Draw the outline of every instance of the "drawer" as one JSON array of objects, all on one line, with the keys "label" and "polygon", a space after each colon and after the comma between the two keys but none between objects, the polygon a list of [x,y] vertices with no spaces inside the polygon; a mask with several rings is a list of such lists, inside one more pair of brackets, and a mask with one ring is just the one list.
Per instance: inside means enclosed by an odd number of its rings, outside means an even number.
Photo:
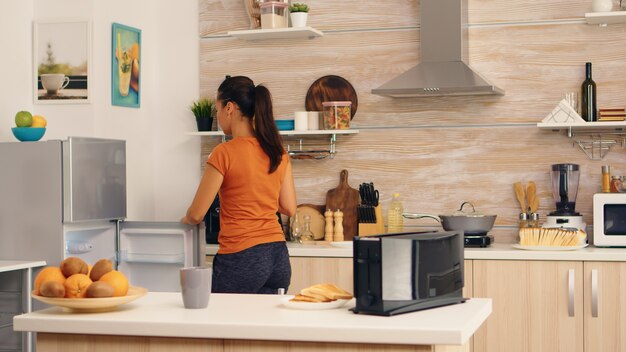
[{"label": "drawer", "polygon": [[0,325],[0,350],[9,350],[20,351],[22,347],[22,333],[13,331],[13,324]]}]

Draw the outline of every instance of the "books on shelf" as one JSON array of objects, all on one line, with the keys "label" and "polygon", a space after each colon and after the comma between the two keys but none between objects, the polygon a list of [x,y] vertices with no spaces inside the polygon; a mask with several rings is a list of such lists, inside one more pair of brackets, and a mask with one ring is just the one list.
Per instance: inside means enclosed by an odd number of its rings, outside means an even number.
[{"label": "books on shelf", "polygon": [[598,121],[624,121],[626,118],[626,109],[624,108],[601,108],[598,112]]}]

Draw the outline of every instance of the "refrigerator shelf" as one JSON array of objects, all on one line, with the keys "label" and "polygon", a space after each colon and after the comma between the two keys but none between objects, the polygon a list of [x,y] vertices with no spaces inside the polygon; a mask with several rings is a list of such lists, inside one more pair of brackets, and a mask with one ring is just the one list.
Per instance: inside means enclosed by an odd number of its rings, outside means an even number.
[{"label": "refrigerator shelf", "polygon": [[160,264],[177,264],[184,265],[185,259],[185,253],[165,254],[139,253],[132,253],[122,252],[121,257],[121,261],[129,263],[151,263]]}]

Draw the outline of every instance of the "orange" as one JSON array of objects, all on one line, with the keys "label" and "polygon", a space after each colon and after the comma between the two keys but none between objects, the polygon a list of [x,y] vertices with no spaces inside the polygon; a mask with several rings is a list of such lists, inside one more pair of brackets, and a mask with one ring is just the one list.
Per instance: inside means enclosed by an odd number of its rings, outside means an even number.
[{"label": "orange", "polygon": [[100,277],[99,282],[106,282],[110,284],[114,287],[114,292],[113,296],[116,297],[122,296],[126,296],[127,292],[128,292],[129,284],[128,280],[124,274],[116,270],[113,270]]},{"label": "orange", "polygon": [[85,275],[90,276],[91,272],[91,271],[93,267],[92,265],[88,265],[88,273]]},{"label": "orange", "polygon": [[42,283],[48,281],[54,281],[58,282],[62,284],[65,282],[65,278],[60,268],[55,266],[47,266],[38,273],[34,282],[34,288],[35,294],[39,295],[39,289]]},{"label": "orange", "polygon": [[85,298],[87,293],[87,288],[92,284],[92,280],[88,276],[84,274],[73,274],[65,280],[64,284],[66,292],[65,297],[68,298]]}]

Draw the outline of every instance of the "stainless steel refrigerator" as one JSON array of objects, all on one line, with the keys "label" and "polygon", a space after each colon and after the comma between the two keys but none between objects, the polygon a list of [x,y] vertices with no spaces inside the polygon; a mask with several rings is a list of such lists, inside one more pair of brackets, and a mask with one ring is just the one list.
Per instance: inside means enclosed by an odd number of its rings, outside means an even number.
[{"label": "stainless steel refrigerator", "polygon": [[48,265],[58,265],[65,257],[76,256],[93,265],[99,258],[107,258],[113,261],[118,269],[126,275],[132,285],[145,287],[152,291],[179,291],[179,269],[185,266],[196,266],[204,263],[205,236],[201,235],[197,226],[191,226],[176,222],[149,222],[127,221],[126,176],[126,143],[122,140],[71,137],[66,140],[0,143],[0,260],[45,260]]}]

